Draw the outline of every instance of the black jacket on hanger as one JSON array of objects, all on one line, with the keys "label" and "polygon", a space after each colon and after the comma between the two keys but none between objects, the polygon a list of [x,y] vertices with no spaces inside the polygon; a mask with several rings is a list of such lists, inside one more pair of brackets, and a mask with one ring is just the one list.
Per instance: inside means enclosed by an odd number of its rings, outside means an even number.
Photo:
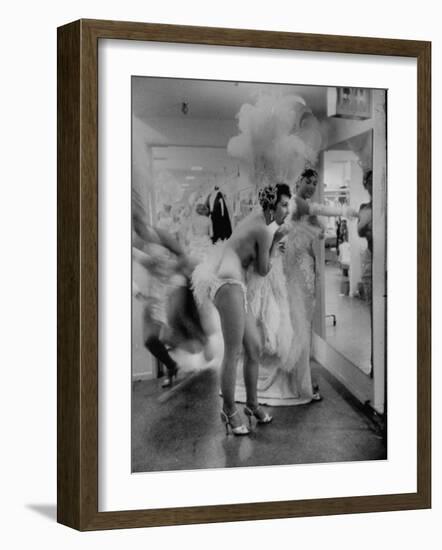
[{"label": "black jacket on hanger", "polygon": [[206,203],[209,209],[212,223],[212,242],[214,243],[220,240],[228,239],[232,233],[232,229],[229,215],[226,203],[223,194],[218,189],[213,192],[216,194],[211,208],[211,194],[207,199]]}]

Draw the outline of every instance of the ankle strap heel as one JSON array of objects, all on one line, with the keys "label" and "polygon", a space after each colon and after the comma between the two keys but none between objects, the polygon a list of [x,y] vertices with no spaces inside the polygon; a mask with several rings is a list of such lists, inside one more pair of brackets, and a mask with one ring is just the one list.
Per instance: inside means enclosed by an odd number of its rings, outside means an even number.
[{"label": "ankle strap heel", "polygon": [[246,426],[243,424],[234,427],[232,424],[231,419],[238,414],[239,414],[237,410],[229,416],[225,411],[221,411],[220,415],[221,417],[221,421],[225,424],[226,432],[226,436],[229,435],[229,428],[233,435],[239,436],[246,435],[250,433]]},{"label": "ankle strap heel", "polygon": [[269,424],[273,419],[273,417],[263,410],[260,406],[254,407],[244,406],[244,413],[248,416],[250,428],[252,427],[252,416],[256,419],[257,424]]}]

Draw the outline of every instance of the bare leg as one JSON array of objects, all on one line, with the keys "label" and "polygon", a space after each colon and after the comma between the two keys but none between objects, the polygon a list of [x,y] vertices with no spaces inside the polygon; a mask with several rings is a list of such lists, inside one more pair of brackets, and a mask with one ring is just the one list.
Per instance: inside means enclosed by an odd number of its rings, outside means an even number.
[{"label": "bare leg", "polygon": [[[235,390],[237,366],[242,347],[245,323],[244,296],[242,290],[238,285],[226,284],[220,288],[215,297],[215,305],[219,312],[224,342],[224,355],[221,370],[221,389],[224,401],[223,406],[224,412],[230,416],[236,411],[235,398]],[[240,416],[236,414],[235,420],[232,419],[232,424],[241,425]]]},{"label": "bare leg", "polygon": [[244,373],[244,379],[246,390],[247,405],[254,410],[258,405],[257,392],[257,388],[259,368],[259,360],[261,352],[261,340],[256,321],[250,311],[246,315],[245,329],[243,342],[245,350]]},{"label": "bare leg", "polygon": [[213,337],[215,336],[218,330],[218,325],[217,321],[218,315],[215,306],[208,300],[204,305],[199,307],[199,313],[202,326],[207,337],[207,341],[203,349],[205,361],[210,362],[215,356],[216,350]]},{"label": "bare leg", "polygon": [[257,395],[257,387],[259,371],[259,361],[262,349],[261,339],[255,319],[249,311],[247,314],[244,336],[245,359],[244,366],[244,378],[246,389],[246,406],[244,411],[249,418],[250,428],[252,424],[251,418],[254,416],[259,424],[267,424],[272,421],[272,417],[259,406]]}]

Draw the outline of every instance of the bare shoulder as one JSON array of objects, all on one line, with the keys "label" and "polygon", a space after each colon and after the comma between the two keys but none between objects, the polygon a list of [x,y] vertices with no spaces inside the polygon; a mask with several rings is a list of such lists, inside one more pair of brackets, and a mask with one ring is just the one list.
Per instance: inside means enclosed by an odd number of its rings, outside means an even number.
[{"label": "bare shoulder", "polygon": [[260,220],[261,217],[255,213],[250,214],[242,220],[240,222],[236,227],[237,231],[245,232],[249,232],[257,230],[261,226],[259,225],[264,225]]},{"label": "bare shoulder", "polygon": [[259,246],[264,246],[262,247],[267,248],[270,246],[273,236],[269,230],[267,225],[265,224],[259,224],[256,228],[255,237],[257,242]]},{"label": "bare shoulder", "polygon": [[249,228],[249,234],[253,235],[256,240],[260,242],[267,242],[269,236],[269,232],[266,224],[260,219],[256,219],[253,221],[251,221]]},{"label": "bare shoulder", "polygon": [[269,231],[267,225],[264,223],[257,223],[256,226],[256,232],[257,236],[262,237],[266,237],[269,235]]}]

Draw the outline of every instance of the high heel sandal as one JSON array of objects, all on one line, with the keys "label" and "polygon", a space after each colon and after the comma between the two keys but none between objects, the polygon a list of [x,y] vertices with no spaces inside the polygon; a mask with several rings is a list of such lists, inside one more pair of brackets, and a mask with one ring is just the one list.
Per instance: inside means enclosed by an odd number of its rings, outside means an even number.
[{"label": "high heel sandal", "polygon": [[322,401],[322,396],[319,391],[319,386],[316,384],[312,386],[312,392],[313,390],[312,397],[312,401],[317,401],[315,402]]},{"label": "high heel sandal", "polygon": [[260,406],[254,407],[244,406],[244,412],[249,420],[249,426],[252,430],[252,417],[256,417],[257,424],[266,424],[270,423],[274,418],[267,413],[263,411],[263,410]]},{"label": "high heel sandal", "polygon": [[179,370],[177,365],[174,365],[176,366],[168,370],[166,377],[166,379],[162,382],[161,387],[164,388],[170,388],[173,386],[173,382],[174,378],[176,379],[178,371]]},{"label": "high heel sandal", "polygon": [[235,412],[230,415],[221,410],[221,420],[225,425],[226,431],[226,435],[230,434],[229,433],[229,428],[234,435],[239,436],[248,435],[250,432],[244,424],[234,427],[231,422],[231,419],[239,413],[236,409]]},{"label": "high heel sandal", "polygon": [[318,392],[314,392],[312,395],[312,401],[318,402],[323,400],[322,395]]}]

